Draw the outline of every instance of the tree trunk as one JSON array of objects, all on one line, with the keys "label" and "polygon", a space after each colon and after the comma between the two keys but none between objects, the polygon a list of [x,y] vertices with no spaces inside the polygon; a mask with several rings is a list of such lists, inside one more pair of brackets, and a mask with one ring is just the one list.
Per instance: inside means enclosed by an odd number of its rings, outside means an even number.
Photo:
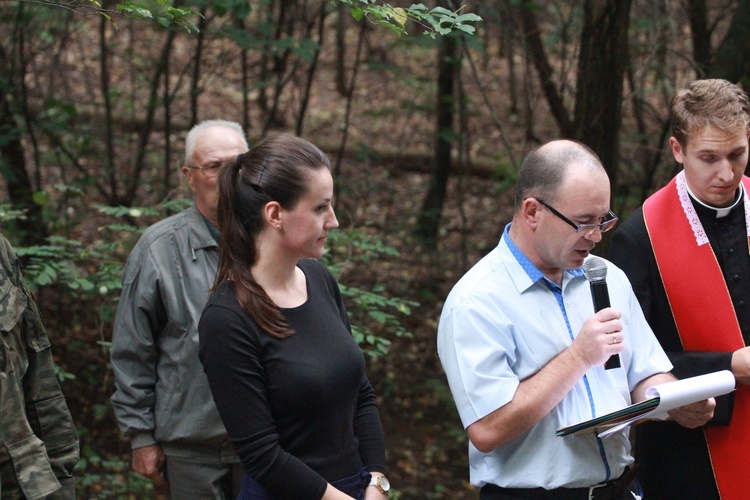
[{"label": "tree trunk", "polygon": [[163,200],[167,196],[171,189],[170,185],[172,169],[171,160],[171,143],[170,139],[172,131],[172,121],[170,87],[171,73],[169,63],[164,68],[163,89],[164,128],[163,133],[164,140],[163,149],[164,158],[162,166],[162,183],[160,196]]},{"label": "tree trunk", "polygon": [[694,61],[697,67],[696,72],[698,77],[703,77],[709,68],[711,55],[711,46],[710,33],[708,27],[708,17],[706,4],[706,0],[688,0],[688,14],[690,22]]},{"label": "tree trunk", "polygon": [[[243,42],[238,45],[240,52],[241,84],[242,106],[242,127],[247,138],[249,136],[251,126],[250,109],[251,104],[250,91],[250,72],[251,66],[249,56],[248,58],[249,50]],[[238,30],[243,31],[249,30],[243,17],[244,13],[235,13],[236,18],[235,22]]]},{"label": "tree trunk", "polygon": [[[265,136],[272,127],[285,127],[285,120],[278,111],[281,104],[282,93],[289,80],[286,74],[294,72],[289,67],[292,51],[288,46],[280,50],[272,50],[272,55],[269,60],[270,67],[270,76],[274,79],[273,85],[268,85],[273,94],[270,108],[268,108],[262,130],[260,135]],[[279,47],[285,38],[294,39],[294,31],[295,17],[303,15],[303,9],[298,9],[296,4],[285,0],[278,2],[279,10],[278,17],[275,21],[275,27],[273,31],[272,38],[268,41],[269,47],[275,44]]]},{"label": "tree trunk", "polygon": [[[25,219],[19,219],[15,223],[21,238],[21,245],[25,246],[41,244],[45,241],[48,234],[46,226],[43,219],[41,207],[34,200],[34,189],[27,169],[24,146],[22,140],[22,127],[18,122],[11,103],[12,96],[16,93],[10,74],[0,75],[0,174],[6,180],[10,202],[15,209],[26,210]],[[1,44],[0,46],[0,67],[6,70],[12,66]]]},{"label": "tree trunk", "polygon": [[169,30],[158,61],[153,73],[149,87],[149,97],[146,112],[145,122],[139,136],[139,140],[134,167],[128,182],[128,186],[124,197],[120,199],[113,198],[109,200],[109,204],[129,206],[135,201],[138,188],[141,184],[141,176],[145,167],[146,157],[150,134],[153,132],[155,116],[159,101],[158,97],[160,84],[162,77],[167,71],[174,40],[177,33],[174,28]]},{"label": "tree trunk", "polygon": [[327,16],[326,3],[321,3],[318,16],[317,37],[317,46],[311,62],[308,68],[306,80],[300,103],[300,108],[296,119],[295,134],[301,136],[303,132],[304,121],[309,103],[312,89],[312,85],[317,71],[319,59],[323,46],[325,35],[325,20]]},{"label": "tree trunk", "polygon": [[193,71],[191,76],[190,93],[189,91],[190,100],[190,128],[198,123],[198,100],[202,90],[200,83],[202,75],[202,57],[205,41],[205,34],[208,23],[206,16],[206,8],[201,8],[198,24],[199,31],[196,37],[195,55],[193,59]]},{"label": "tree trunk", "polygon": [[339,94],[345,96],[347,91],[346,78],[346,67],[345,63],[346,53],[346,18],[348,15],[347,9],[343,3],[338,3],[337,8],[336,35],[336,87]]},{"label": "tree trunk", "polygon": [[628,58],[628,35],[631,0],[586,0],[584,8],[584,25],[581,36],[581,45],[577,73],[575,117],[575,130],[573,137],[591,147],[599,156],[609,176],[612,187],[617,185],[618,137],[621,123],[623,82]]},{"label": "tree trunk", "polygon": [[47,230],[42,218],[41,207],[34,200],[34,192],[27,170],[23,145],[21,139],[21,128],[15,119],[8,101],[9,92],[4,91],[4,85],[0,85],[0,173],[6,180],[10,202],[15,209],[26,210],[25,219],[20,219],[15,223],[21,237],[21,245],[26,246],[44,243],[47,236]]},{"label": "tree trunk", "polygon": [[553,78],[554,72],[548,58],[536,17],[532,6],[525,2],[519,9],[523,27],[525,43],[533,64],[536,69],[548,104],[562,136],[567,137],[572,137],[574,130],[574,126]]},{"label": "tree trunk", "polygon": [[750,75],[750,0],[740,0],[727,33],[714,54],[707,76],[713,78],[722,78],[732,82],[738,82]]},{"label": "tree trunk", "polygon": [[4,92],[0,100],[0,172],[7,182],[10,201],[14,208],[27,210],[26,219],[18,221],[18,226],[22,231],[22,238],[25,244],[43,241],[46,235],[38,234],[43,232],[44,225],[41,221],[39,206],[33,200],[33,191],[26,167],[25,156],[20,134],[20,126],[16,123],[7,100],[7,96]]},{"label": "tree trunk", "polygon": [[105,146],[104,172],[109,184],[109,191],[114,199],[118,197],[118,189],[117,178],[114,166],[115,153],[114,146],[114,139],[112,107],[110,83],[109,52],[109,44],[107,38],[107,28],[111,25],[111,21],[102,16],[99,23],[99,40],[100,88],[102,96],[104,113],[103,142]]},{"label": "tree trunk", "polygon": [[455,133],[453,126],[455,110],[455,98],[454,91],[457,68],[457,47],[458,39],[452,35],[445,35],[440,38],[440,47],[438,57],[437,97],[436,110],[437,123],[434,149],[433,168],[429,186],[419,214],[416,230],[416,235],[429,249],[436,249],[438,232],[451,166],[452,140]]},{"label": "tree trunk", "polygon": [[[341,166],[346,149],[349,134],[351,114],[355,95],[354,89],[356,85],[362,58],[362,54],[365,38],[365,24],[361,22],[360,26],[353,66],[352,69],[350,79],[344,94],[346,100],[344,117],[340,140],[336,157],[336,161],[332,169],[333,179],[341,179]],[[335,181],[334,186],[334,209],[338,206],[340,183]]]},{"label": "tree trunk", "polygon": [[518,101],[519,103],[519,94],[516,82],[517,78],[515,70],[516,66],[515,62],[516,52],[515,48],[516,42],[517,30],[515,26],[515,18],[511,6],[507,4],[507,0],[503,0],[499,6],[500,24],[501,54],[505,57],[508,68],[508,79],[510,98],[510,106],[509,113],[516,116],[519,112]]}]

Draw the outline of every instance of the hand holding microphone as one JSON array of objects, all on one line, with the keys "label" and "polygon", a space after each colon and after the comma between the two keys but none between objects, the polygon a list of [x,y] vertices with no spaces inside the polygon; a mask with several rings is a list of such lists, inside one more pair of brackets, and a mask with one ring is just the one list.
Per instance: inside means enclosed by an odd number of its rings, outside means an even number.
[{"label": "hand holding microphone", "polygon": [[[590,285],[595,313],[610,306],[610,302],[606,280],[607,268],[606,262],[602,259],[592,255],[584,264],[583,268],[583,272]],[[615,354],[608,359],[605,364],[605,369],[619,368],[621,365],[619,355]],[[618,343],[622,342],[622,333],[613,333],[612,343]]]}]

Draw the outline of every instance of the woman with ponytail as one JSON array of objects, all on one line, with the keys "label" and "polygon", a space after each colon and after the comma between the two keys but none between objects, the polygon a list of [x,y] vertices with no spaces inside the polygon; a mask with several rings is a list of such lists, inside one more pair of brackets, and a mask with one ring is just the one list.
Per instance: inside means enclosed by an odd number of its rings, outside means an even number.
[{"label": "woman with ponytail", "polygon": [[333,183],[328,157],[310,142],[286,134],[267,139],[223,166],[219,178],[220,259],[214,292],[199,321],[200,357],[220,415],[247,474],[239,499],[354,499],[379,500],[387,498],[384,439],[374,391],[366,376],[364,356],[351,335],[351,329],[337,283],[332,276],[316,259],[322,256],[329,231],[339,226],[332,207]]}]

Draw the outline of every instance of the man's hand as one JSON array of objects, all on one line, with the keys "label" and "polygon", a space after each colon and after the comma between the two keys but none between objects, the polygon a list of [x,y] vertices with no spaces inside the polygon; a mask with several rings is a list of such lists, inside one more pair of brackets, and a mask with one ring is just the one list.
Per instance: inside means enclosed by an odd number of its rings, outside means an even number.
[{"label": "man's hand", "polygon": [[671,418],[684,427],[691,429],[705,425],[713,416],[716,403],[714,397],[709,399],[697,402],[673,409],[668,412]]},{"label": "man's hand", "polygon": [[157,488],[168,491],[170,486],[162,474],[166,461],[166,457],[159,445],[158,444],[137,448],[132,450],[132,469],[139,474],[151,480]]},{"label": "man's hand", "polygon": [[744,347],[734,352],[732,356],[731,365],[731,370],[738,382],[746,385],[750,385],[750,347]]},{"label": "man's hand", "polygon": [[623,342],[624,338],[622,330],[621,312],[611,308],[605,308],[588,318],[583,324],[570,349],[589,367],[603,365],[612,355],[620,353],[624,348]]}]

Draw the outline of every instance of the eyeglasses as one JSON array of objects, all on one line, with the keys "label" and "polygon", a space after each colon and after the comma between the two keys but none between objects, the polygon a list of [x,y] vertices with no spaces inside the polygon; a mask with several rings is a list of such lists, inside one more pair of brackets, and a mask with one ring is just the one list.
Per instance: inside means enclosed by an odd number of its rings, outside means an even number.
[{"label": "eyeglasses", "polygon": [[558,217],[574,228],[578,234],[580,231],[584,237],[589,237],[598,229],[603,233],[612,229],[618,220],[618,217],[609,209],[606,216],[607,218],[598,224],[576,224],[542,199],[540,198],[536,198],[537,201],[543,205]]},{"label": "eyeglasses", "polygon": [[222,165],[221,160],[216,162],[210,163],[206,165],[200,166],[192,166],[188,165],[187,167],[192,169],[200,170],[203,175],[208,178],[213,178],[217,176]]}]

